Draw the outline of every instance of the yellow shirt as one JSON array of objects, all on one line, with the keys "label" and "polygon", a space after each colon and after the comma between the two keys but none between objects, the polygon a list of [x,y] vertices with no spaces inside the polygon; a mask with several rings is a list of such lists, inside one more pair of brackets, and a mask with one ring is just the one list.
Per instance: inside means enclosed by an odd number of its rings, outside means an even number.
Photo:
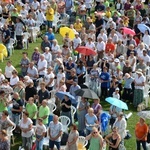
[{"label": "yellow shirt", "polygon": [[82,29],[82,23],[77,23],[79,24],[75,23],[74,26],[75,30],[78,32],[80,32]]},{"label": "yellow shirt", "polygon": [[49,8],[51,9],[47,9],[46,12],[46,20],[49,21],[53,21],[54,19],[54,12],[53,8]]},{"label": "yellow shirt", "polygon": [[110,11],[106,11],[105,14],[106,17],[109,18],[111,17],[111,12]]},{"label": "yellow shirt", "polygon": [[20,13],[21,9],[22,11],[22,6],[20,5],[16,5],[17,12]]}]

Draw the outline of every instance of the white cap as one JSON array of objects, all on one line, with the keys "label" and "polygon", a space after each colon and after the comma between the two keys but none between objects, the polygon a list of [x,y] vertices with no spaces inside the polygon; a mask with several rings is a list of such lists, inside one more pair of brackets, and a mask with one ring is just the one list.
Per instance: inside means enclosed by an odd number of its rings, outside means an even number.
[{"label": "white cap", "polygon": [[111,19],[110,17],[108,21],[113,21],[112,17]]},{"label": "white cap", "polygon": [[119,63],[120,62],[118,58],[117,57],[114,61],[114,62],[118,62]]},{"label": "white cap", "polygon": [[123,59],[124,61],[124,56],[122,54],[119,58],[119,59]]}]

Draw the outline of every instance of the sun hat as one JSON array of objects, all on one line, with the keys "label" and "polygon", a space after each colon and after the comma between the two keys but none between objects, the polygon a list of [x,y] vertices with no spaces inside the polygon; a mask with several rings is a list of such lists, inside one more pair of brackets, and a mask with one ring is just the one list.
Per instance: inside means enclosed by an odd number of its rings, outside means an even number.
[{"label": "sun hat", "polygon": [[142,70],[143,69],[139,69],[135,72],[138,74],[139,74],[143,75]]},{"label": "sun hat", "polygon": [[118,86],[115,90],[115,91],[119,91],[119,90]]},{"label": "sun hat", "polygon": [[124,56],[122,54],[119,58],[119,59],[124,60]]}]

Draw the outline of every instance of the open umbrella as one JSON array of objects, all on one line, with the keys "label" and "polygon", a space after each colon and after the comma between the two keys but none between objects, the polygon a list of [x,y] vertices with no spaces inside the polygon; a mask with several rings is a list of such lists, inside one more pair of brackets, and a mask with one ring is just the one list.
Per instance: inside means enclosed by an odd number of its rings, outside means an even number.
[{"label": "open umbrella", "polygon": [[137,113],[138,116],[146,119],[150,119],[150,111],[142,111]]},{"label": "open umbrella", "polygon": [[96,51],[95,51],[92,49],[85,46],[80,46],[75,50],[82,54],[86,56],[92,55],[96,55],[97,54]]},{"label": "open umbrella", "polygon": [[126,34],[135,35],[135,31],[131,29],[126,27],[122,27],[121,29],[122,29],[124,34]]},{"label": "open umbrella", "polygon": [[25,22],[20,18],[15,16],[12,16],[11,19],[11,21],[15,23],[16,25],[16,19],[19,19],[20,21],[24,26],[26,28]]},{"label": "open umbrella", "polygon": [[99,99],[99,98],[95,92],[89,89],[79,89],[75,91],[75,93],[77,96],[81,96],[85,98],[94,99]]},{"label": "open umbrella", "polygon": [[123,109],[128,110],[128,107],[126,103],[116,98],[110,97],[109,97],[105,99],[107,102],[119,108]]},{"label": "open umbrella", "polygon": [[64,98],[64,96],[68,96],[71,101],[75,101],[75,97],[73,96],[68,92],[64,92],[60,91],[61,92],[57,92],[55,95],[61,100],[65,99]]},{"label": "open umbrella", "polygon": [[145,33],[145,32],[147,29],[150,35],[150,29],[147,25],[143,24],[138,24],[137,27],[140,31],[140,32]]},{"label": "open umbrella", "polygon": [[76,38],[75,37],[75,34],[73,30],[67,27],[61,27],[59,31],[59,32],[63,38],[64,36],[65,38],[65,34],[68,33],[69,34],[69,38],[72,39]]}]

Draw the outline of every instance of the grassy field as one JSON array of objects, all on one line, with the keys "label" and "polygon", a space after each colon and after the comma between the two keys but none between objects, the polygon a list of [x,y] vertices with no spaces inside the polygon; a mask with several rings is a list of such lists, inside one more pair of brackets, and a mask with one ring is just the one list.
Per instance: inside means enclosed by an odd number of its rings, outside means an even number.
[{"label": "grassy field", "polygon": [[[135,142],[134,129],[136,123],[138,122],[139,118],[137,115],[137,112],[133,106],[129,104],[129,106],[128,104],[129,110],[124,112],[126,113],[126,114],[130,112],[134,113],[133,114],[129,119],[127,122],[128,125],[127,128],[130,132],[132,136],[129,140],[125,140],[125,145],[127,150],[135,150],[136,148]],[[16,68],[19,72],[20,68],[19,64],[22,57],[22,52],[24,51],[28,52],[28,57],[31,58],[31,54],[33,53],[34,47],[40,47],[41,39],[39,39],[41,38],[37,39],[37,42],[29,45],[29,49],[27,50],[15,50],[14,54],[11,56],[10,60],[12,60],[12,62],[15,68]],[[18,137],[16,134],[15,137],[15,144],[10,146],[12,147],[11,150],[18,150],[19,145],[21,145],[21,137]],[[103,101],[101,101],[102,106],[104,110],[108,110],[110,106],[109,104]],[[9,60],[4,60],[4,63],[0,62],[0,67],[4,72],[4,69],[6,65],[6,62]],[[62,38],[61,40],[61,36],[57,34],[56,37],[60,43],[58,44],[61,44]],[[149,123],[148,120],[147,123]]]}]

